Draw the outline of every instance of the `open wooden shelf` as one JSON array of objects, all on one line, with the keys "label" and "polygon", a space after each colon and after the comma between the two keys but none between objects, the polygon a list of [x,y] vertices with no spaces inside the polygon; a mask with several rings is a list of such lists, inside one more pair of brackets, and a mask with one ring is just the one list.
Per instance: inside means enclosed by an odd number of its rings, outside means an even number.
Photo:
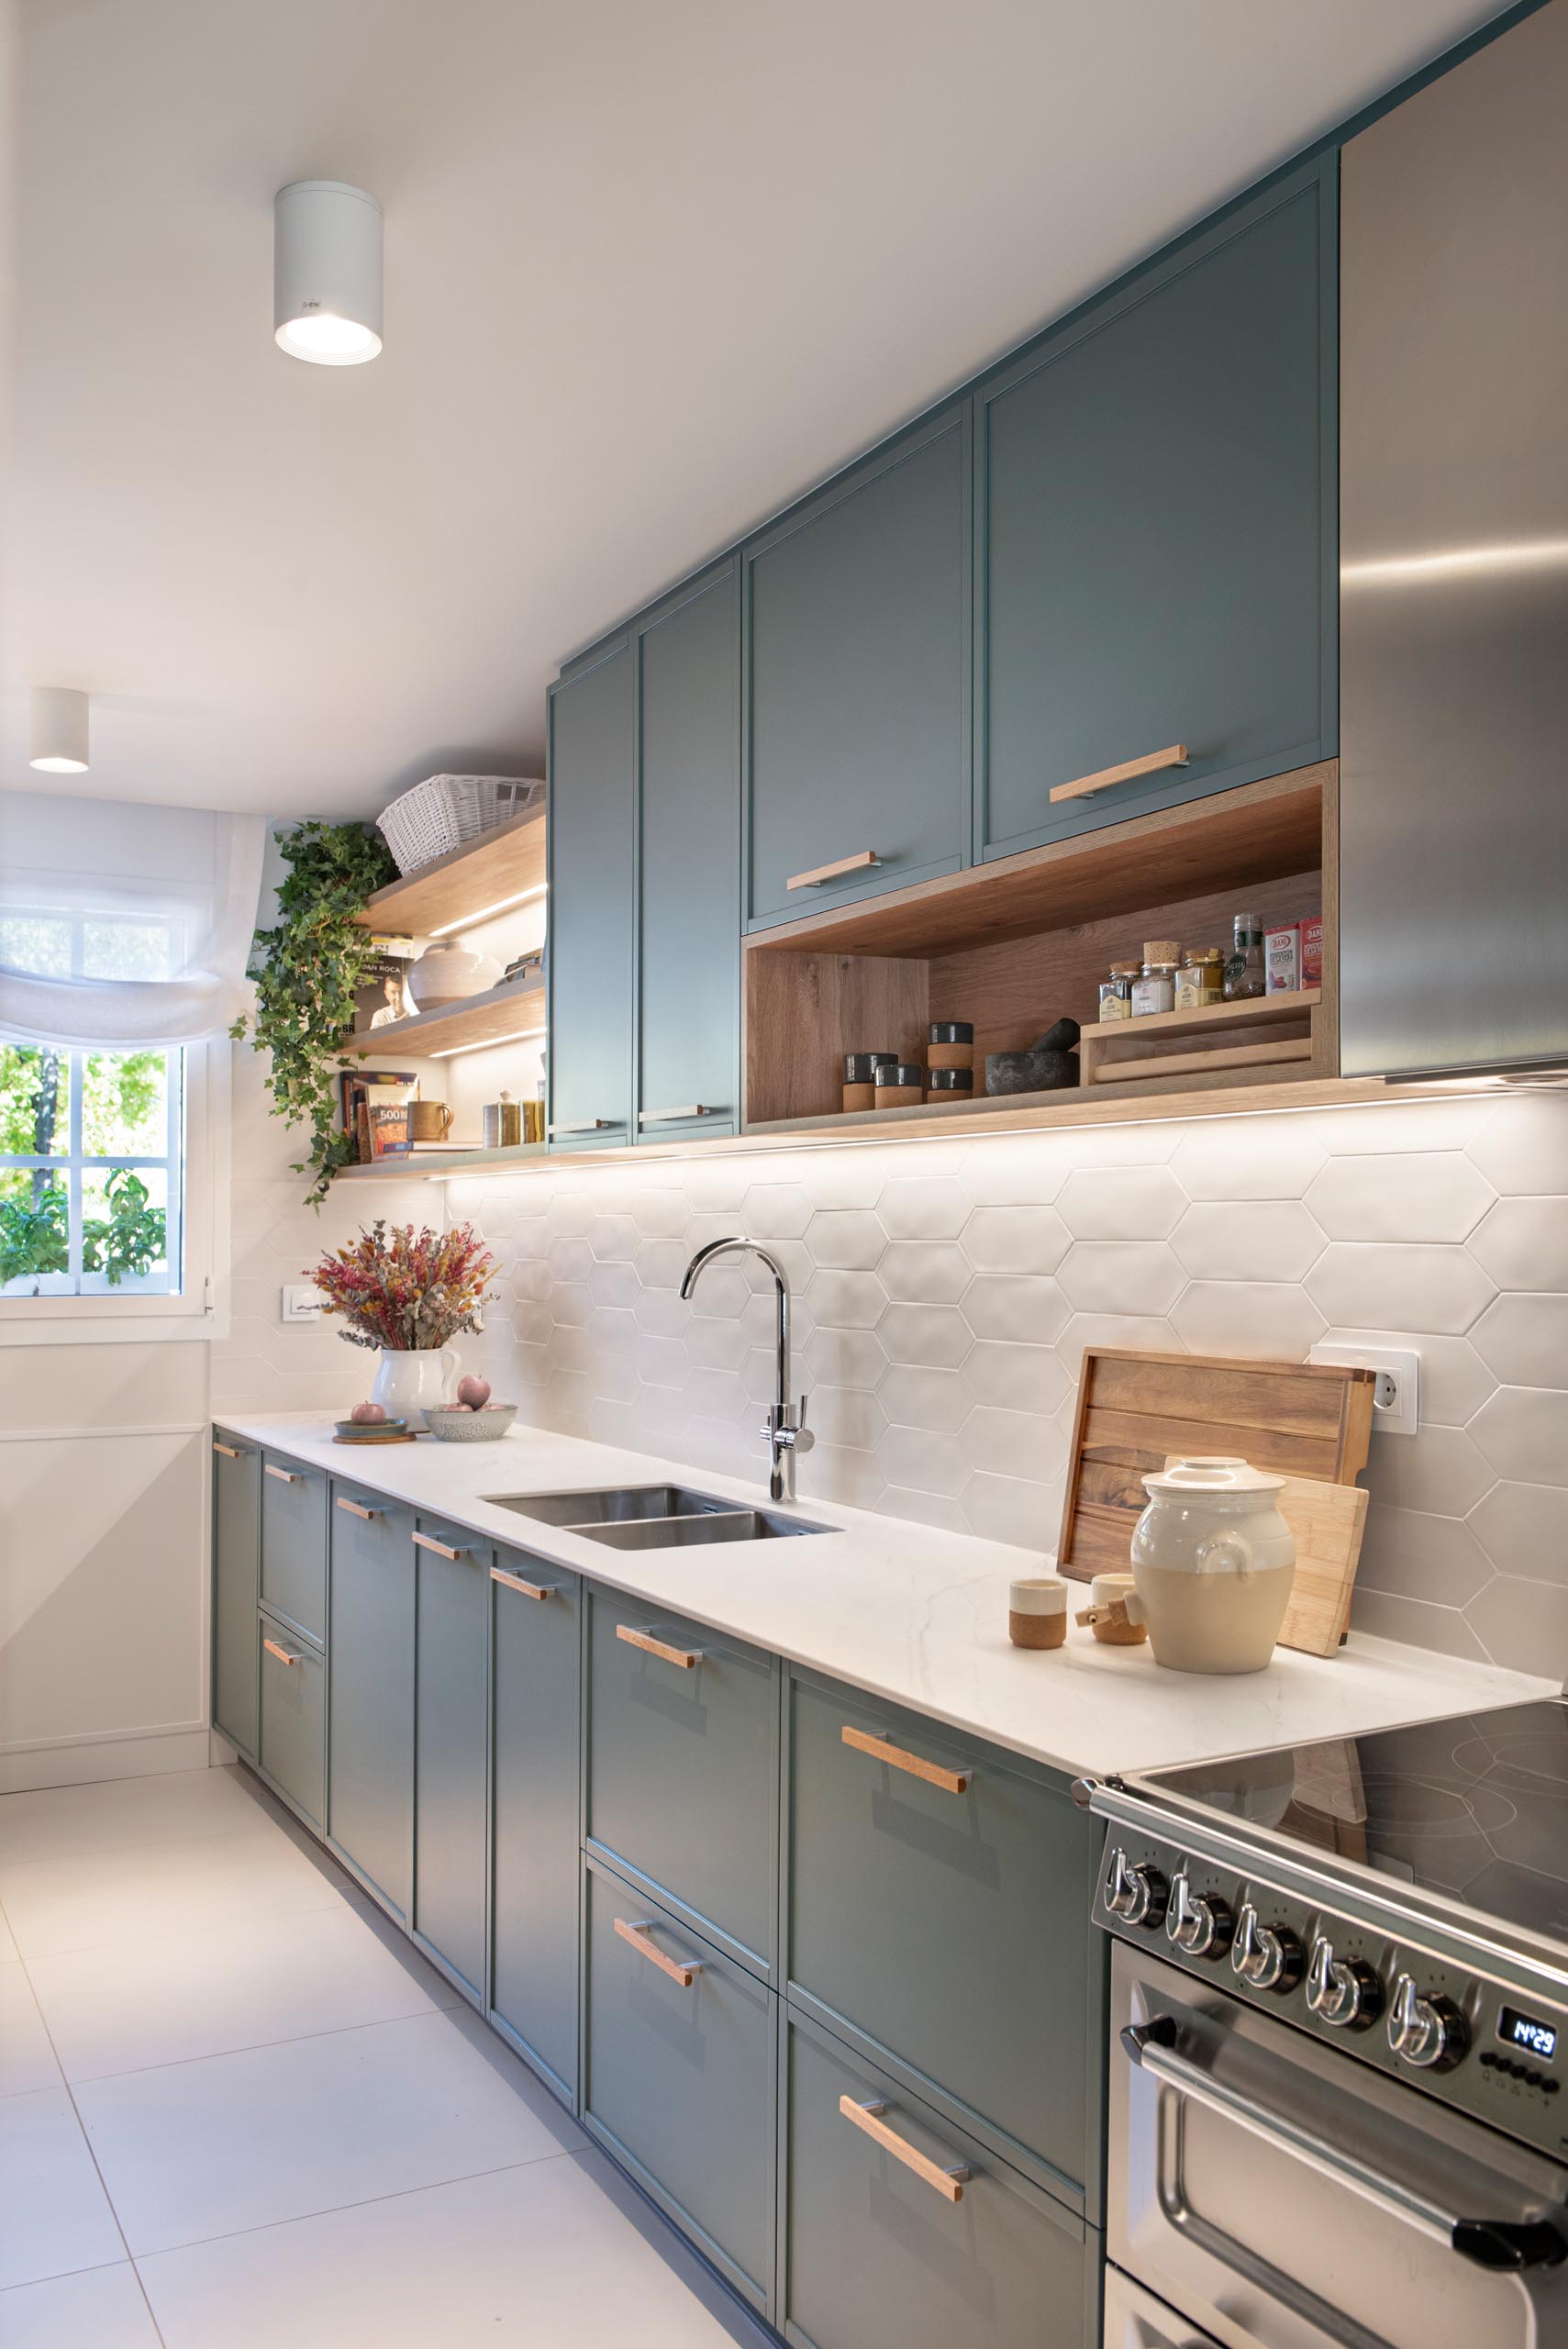
[{"label": "open wooden shelf", "polygon": [[376,891],[355,918],[361,925],[380,932],[427,935],[469,926],[490,910],[498,910],[546,885],[546,823],[543,812],[534,811],[496,828],[466,848],[456,851]]},{"label": "open wooden shelf", "polygon": [[486,1149],[479,1147],[451,1151],[421,1151],[406,1157],[351,1166],[341,1170],[336,1180],[419,1180],[469,1173],[499,1172],[512,1166],[546,1158],[546,1144],[539,1142]]},{"label": "open wooden shelf", "polygon": [[[1271,1068],[1291,1068],[1315,1058],[1314,1023],[1321,1002],[1321,988],[1313,987],[1125,1019],[1092,1023],[1082,1028],[1079,1051],[1082,1083],[1098,1089],[1107,1083],[1162,1083],[1179,1074],[1212,1074],[1239,1068],[1258,1078]],[[1217,1035],[1223,1040],[1216,1046],[1201,1041]]]},{"label": "open wooden shelf", "polygon": [[397,1052],[421,1056],[439,1056],[452,1051],[501,1042],[516,1037],[544,1033],[545,996],[543,974],[536,972],[531,977],[508,983],[455,1004],[352,1034],[341,1047],[346,1053],[380,1059]]},{"label": "open wooden shelf", "polygon": [[[954,1120],[987,1121],[1027,1107],[1050,1119],[1084,1120],[1084,1099],[1129,1095],[1147,1115],[1162,1094],[1257,1088],[1262,1081],[1329,1079],[1339,1074],[1336,988],[1337,766],[1327,763],[751,935],[744,943],[745,1135],[850,1129],[841,1108],[841,1055],[881,1048],[924,1065],[929,1022],[973,1022],[976,1091],[972,1097],[852,1116],[855,1131],[951,1130]],[[1318,1001],[1263,1011],[1257,1039],[1244,1037],[1240,1016],[1258,1017],[1260,1005],[1221,1007],[1221,1023],[1238,1022],[1237,1041],[1189,1052],[1165,1030],[1194,1015],[1158,1015],[1136,1023],[1140,1043],[1179,1064],[1140,1075],[1093,1081],[1093,1039],[1080,1085],[1065,1093],[992,1097],[984,1093],[986,1055],[1028,1047],[1064,1014],[1086,1031],[1098,1028],[1098,984],[1111,963],[1130,960],[1154,937],[1229,949],[1233,915],[1245,908],[1270,923],[1323,912],[1324,980]],[[1106,1023],[1120,1040],[1132,1023]]]}]

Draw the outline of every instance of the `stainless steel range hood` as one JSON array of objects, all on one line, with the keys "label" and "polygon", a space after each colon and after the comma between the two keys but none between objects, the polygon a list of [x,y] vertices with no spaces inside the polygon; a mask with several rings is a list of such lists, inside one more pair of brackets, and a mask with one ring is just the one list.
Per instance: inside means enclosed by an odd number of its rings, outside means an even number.
[{"label": "stainless steel range hood", "polygon": [[1341,1064],[1346,1074],[1477,1074],[1568,1064],[1568,0],[1554,0],[1347,143],[1341,183]]}]

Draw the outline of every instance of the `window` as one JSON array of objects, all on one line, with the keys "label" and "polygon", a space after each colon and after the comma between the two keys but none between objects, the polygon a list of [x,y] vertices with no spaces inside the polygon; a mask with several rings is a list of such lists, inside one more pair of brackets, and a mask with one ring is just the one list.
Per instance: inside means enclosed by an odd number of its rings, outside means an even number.
[{"label": "window", "polygon": [[172,1296],[182,1290],[183,1141],[184,1126],[184,1052],[175,1049],[90,1050],[0,1042],[0,1297]]}]

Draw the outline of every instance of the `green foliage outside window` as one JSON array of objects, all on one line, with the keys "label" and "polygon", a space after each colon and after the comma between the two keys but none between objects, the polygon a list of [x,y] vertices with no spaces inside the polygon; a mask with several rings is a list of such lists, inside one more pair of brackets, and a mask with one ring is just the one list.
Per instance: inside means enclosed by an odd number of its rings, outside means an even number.
[{"label": "green foliage outside window", "polygon": [[[163,1052],[149,1052],[81,1053],[77,1061],[83,1090],[83,1141],[88,1155],[103,1156],[141,1149],[161,1154],[169,1067]],[[0,1156],[69,1157],[71,1054],[46,1047],[0,1043]],[[12,1281],[70,1272],[69,1194],[64,1168],[0,1168],[0,1287]],[[143,1275],[164,1259],[167,1244],[167,1212],[152,1203],[148,1185],[133,1169],[122,1165],[108,1171],[102,1186],[101,1211],[83,1215],[83,1271],[106,1274],[112,1287],[129,1275]]]}]

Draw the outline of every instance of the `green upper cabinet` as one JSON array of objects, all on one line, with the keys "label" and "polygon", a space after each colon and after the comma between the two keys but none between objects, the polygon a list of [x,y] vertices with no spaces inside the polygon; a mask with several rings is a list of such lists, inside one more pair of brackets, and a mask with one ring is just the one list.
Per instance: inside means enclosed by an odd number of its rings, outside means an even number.
[{"label": "green upper cabinet", "polygon": [[[748,918],[759,927],[957,869],[964,860],[970,786],[971,406],[958,405],[836,481],[743,549]],[[815,885],[800,885],[800,876],[841,863],[847,870]]]},{"label": "green upper cabinet", "polygon": [[[975,859],[998,856],[1332,755],[1334,737],[1336,159],[1330,156],[1284,179],[991,378],[977,395],[975,472],[978,534]],[[1051,789],[1179,744],[1189,763],[1052,803]]]},{"label": "green upper cabinet", "polygon": [[740,670],[738,563],[730,560],[656,609],[635,628],[640,876],[639,944],[637,1139],[656,1142],[691,1133],[729,1130],[739,1124],[740,986]]},{"label": "green upper cabinet", "polygon": [[629,1139],[631,1108],[635,835],[633,751],[633,658],[625,636],[557,683],[550,696],[549,916],[550,1138],[552,1147],[617,1146]]}]

